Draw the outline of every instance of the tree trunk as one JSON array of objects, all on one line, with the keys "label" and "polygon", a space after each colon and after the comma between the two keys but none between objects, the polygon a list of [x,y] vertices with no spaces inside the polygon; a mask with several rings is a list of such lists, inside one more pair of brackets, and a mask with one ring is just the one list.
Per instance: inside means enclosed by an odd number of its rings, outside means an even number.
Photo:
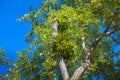
[{"label": "tree trunk", "polygon": [[60,57],[59,65],[60,69],[63,79],[63,80],[67,80],[69,78],[66,65],[64,61],[63,57]]},{"label": "tree trunk", "polygon": [[[63,79],[63,80],[67,80],[69,78],[66,65],[64,61],[63,57],[60,57],[59,64],[60,69]],[[57,20],[55,18],[55,20],[52,26],[52,32],[54,33],[52,33],[55,37],[58,33],[58,25],[59,25]]]}]

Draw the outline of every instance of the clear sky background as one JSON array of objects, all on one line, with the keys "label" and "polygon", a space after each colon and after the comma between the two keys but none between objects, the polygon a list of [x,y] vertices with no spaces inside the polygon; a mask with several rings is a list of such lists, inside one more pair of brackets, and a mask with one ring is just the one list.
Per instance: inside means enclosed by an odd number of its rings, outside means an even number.
[{"label": "clear sky background", "polygon": [[[39,8],[39,2],[41,1],[45,1],[43,0],[0,0],[0,47],[2,47],[5,51],[6,56],[10,58],[11,60],[15,60],[16,56],[16,52],[19,50],[21,50],[26,47],[28,47],[28,45],[25,41],[24,43],[24,40],[26,33],[30,31],[30,23],[22,21],[23,22],[20,22],[16,21],[17,18],[24,15],[25,13],[29,13],[29,6],[31,5],[35,8]],[[3,70],[1,67],[0,65],[0,73],[4,72],[4,68]]]}]

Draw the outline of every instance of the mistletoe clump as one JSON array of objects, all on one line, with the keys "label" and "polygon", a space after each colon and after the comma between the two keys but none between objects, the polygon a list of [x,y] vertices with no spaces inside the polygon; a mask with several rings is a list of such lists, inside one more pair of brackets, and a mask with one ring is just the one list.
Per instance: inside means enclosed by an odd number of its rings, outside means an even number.
[{"label": "mistletoe clump", "polygon": [[65,35],[64,33],[64,35],[60,34],[56,36],[55,41],[53,44],[53,52],[57,55],[64,57],[66,60],[69,59],[70,59],[76,56],[76,53],[75,52],[77,48],[77,46],[75,42],[69,35]]}]

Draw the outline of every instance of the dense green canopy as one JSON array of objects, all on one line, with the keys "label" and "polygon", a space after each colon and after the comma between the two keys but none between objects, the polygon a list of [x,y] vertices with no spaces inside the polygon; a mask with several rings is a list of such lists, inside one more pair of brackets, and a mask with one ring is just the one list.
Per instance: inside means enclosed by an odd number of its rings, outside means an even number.
[{"label": "dense green canopy", "polygon": [[[68,73],[68,78],[71,80],[85,79],[89,79],[89,80],[95,77],[98,79],[102,78],[106,80],[119,80],[120,78],[120,49],[116,48],[117,49],[114,48],[120,45],[120,40],[119,42],[120,36],[120,1],[118,0],[47,0],[45,1],[40,3],[40,7],[36,10],[32,7],[30,7],[30,14],[26,14],[22,17],[18,18],[18,22],[19,21],[23,20],[31,22],[31,31],[26,35],[25,40],[29,45],[30,47],[26,49],[17,52],[17,57],[15,61],[13,62],[8,62],[12,66],[5,75],[1,75],[1,80],[3,76],[3,78],[9,80],[15,79],[16,80],[23,80],[21,79],[30,80],[63,80],[61,79],[67,80],[62,74],[62,70],[58,67],[60,67],[59,62],[62,56],[62,58]],[[52,28],[55,20],[56,21],[58,22],[58,33],[55,37],[52,33]],[[0,55],[3,55],[3,56],[0,56],[0,64],[7,64],[2,62],[2,61],[4,57],[3,50],[0,49]]]}]

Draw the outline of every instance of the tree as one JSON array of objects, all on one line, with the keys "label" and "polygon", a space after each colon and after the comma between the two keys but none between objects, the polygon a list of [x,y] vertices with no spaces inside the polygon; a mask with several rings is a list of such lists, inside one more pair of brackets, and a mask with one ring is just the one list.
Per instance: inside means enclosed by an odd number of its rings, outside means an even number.
[{"label": "tree", "polygon": [[[0,49],[0,67],[1,65],[4,66],[6,68],[8,68],[10,66],[10,62],[9,57],[8,59],[4,53],[5,52],[1,47]],[[2,78],[4,78],[5,74],[1,74],[0,76],[0,80]]]},{"label": "tree", "polygon": [[[8,73],[8,77],[5,78],[8,79],[16,79],[18,80],[23,79],[28,80],[26,79],[41,80],[64,80],[93,79],[91,78],[95,77],[98,79],[104,78],[105,79],[111,80],[115,79],[116,80],[120,79],[119,75],[120,73],[120,63],[119,65],[120,59],[120,50],[116,49],[117,51],[113,50],[115,46],[119,46],[120,42],[119,40],[120,36],[120,5],[119,7],[120,1],[118,0],[113,0],[115,1],[109,0],[58,0],[60,1],[54,0],[47,0],[43,2],[41,2],[40,7],[38,10],[34,10],[34,8],[30,6],[30,14],[26,14],[22,17],[18,18],[19,21],[24,20],[31,22],[31,31],[26,35],[25,40],[30,46],[30,48],[19,51],[18,52],[18,56],[14,62],[13,63],[13,67],[9,69]],[[57,29],[57,30],[52,29],[55,25]],[[57,32],[54,34],[53,30]],[[116,63],[115,59],[117,59]]]}]

